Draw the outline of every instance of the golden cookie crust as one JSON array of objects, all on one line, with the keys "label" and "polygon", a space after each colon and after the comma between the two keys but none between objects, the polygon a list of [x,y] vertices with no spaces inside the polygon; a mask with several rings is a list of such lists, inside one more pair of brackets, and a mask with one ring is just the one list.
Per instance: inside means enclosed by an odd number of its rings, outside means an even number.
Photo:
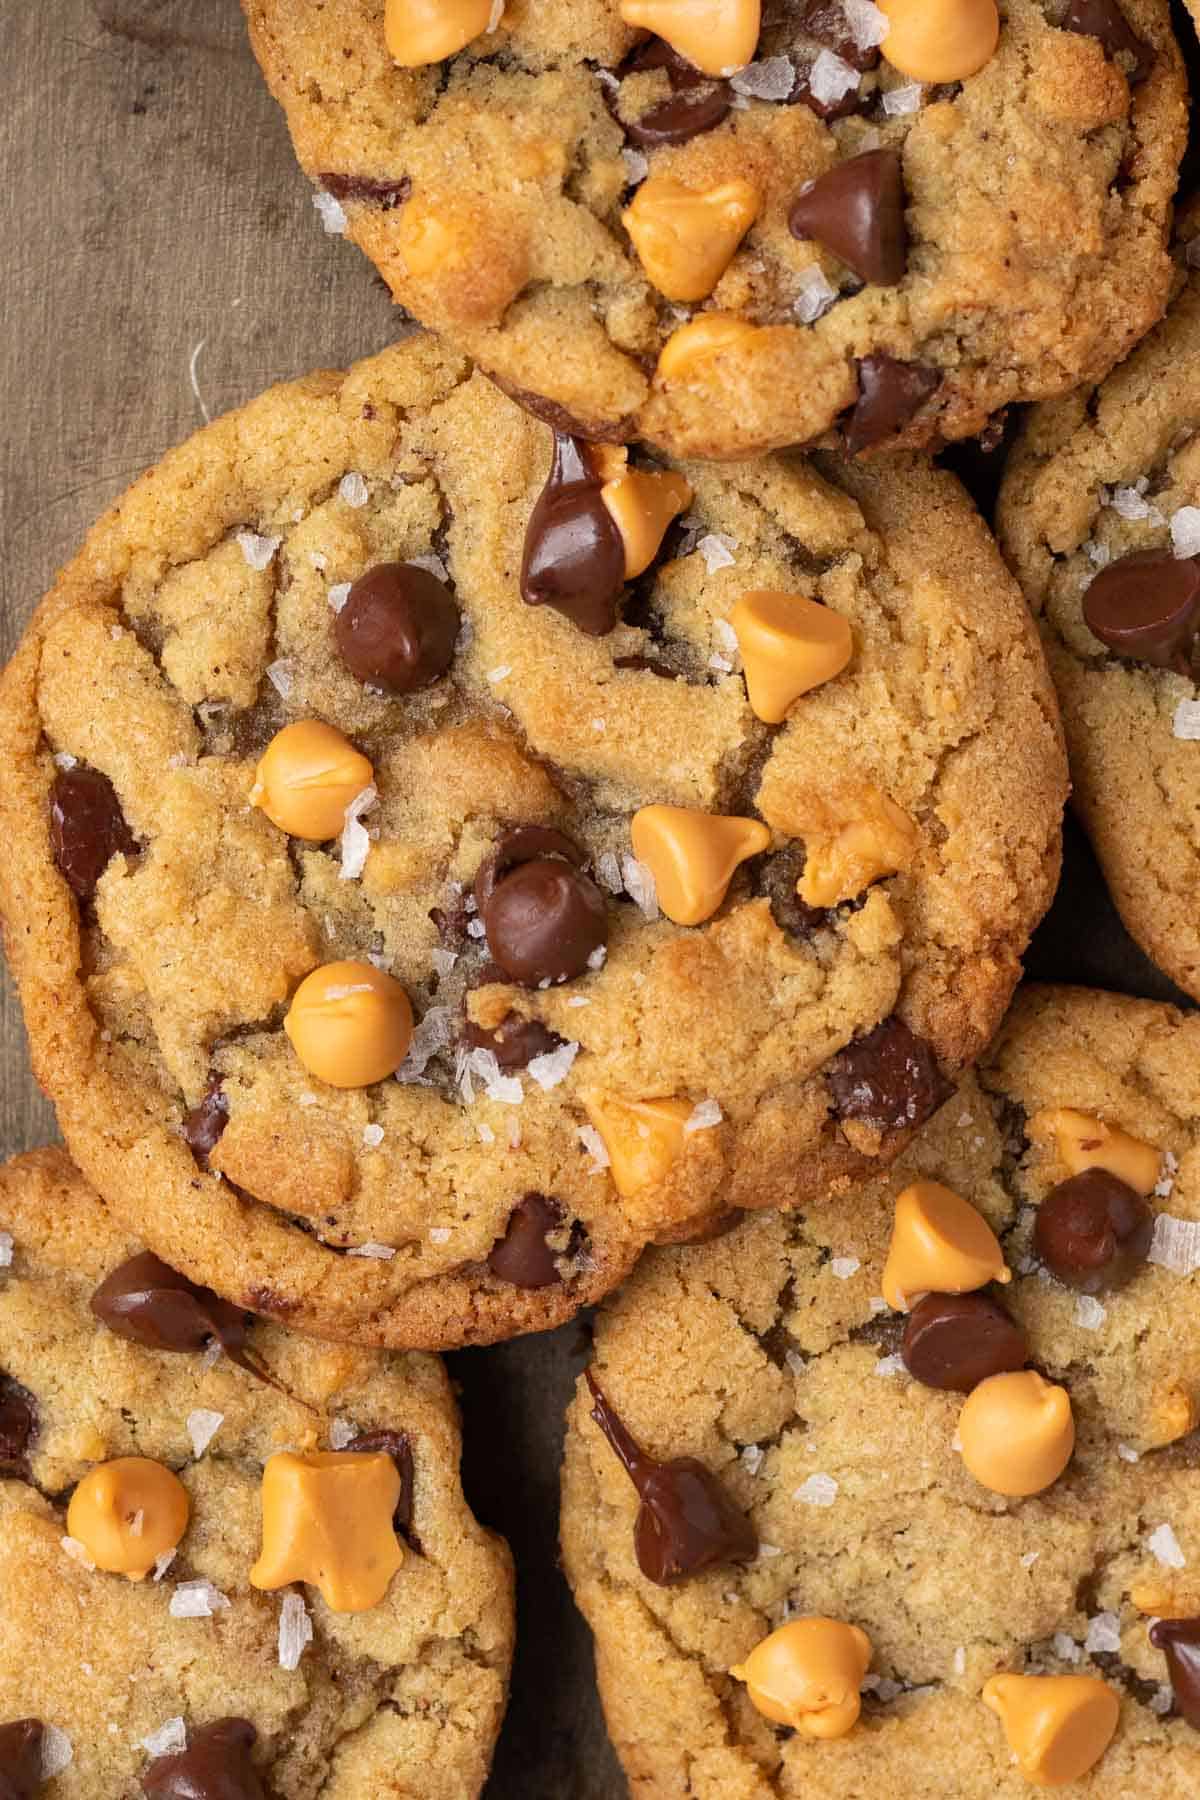
[{"label": "golden cookie crust", "polygon": [[[1200,1784],[1200,1740],[1170,1708],[1163,1657],[1146,1640],[1151,1615],[1200,1612],[1200,1477],[1195,1427],[1200,1403],[1200,1274],[1147,1263],[1123,1290],[1102,1295],[1100,1320],[1035,1265],[1030,1238],[1037,1205],[1066,1171],[1032,1117],[1051,1104],[1085,1109],[1169,1152],[1153,1208],[1189,1222],[1200,1218],[1200,1018],[1161,1005],[1080,989],[1034,987],[1021,992],[993,1047],[887,1175],[835,1201],[751,1220],[710,1245],[652,1252],[598,1316],[593,1369],[601,1389],[651,1456],[698,1456],[752,1518],[760,1556],[744,1569],[725,1564],[666,1589],[644,1579],[632,1553],[637,1494],[592,1420],[583,1383],[571,1408],[564,1468],[562,1539],[567,1576],[593,1631],[608,1726],[632,1789],[646,1800],[687,1792],[702,1800],[947,1793],[959,1800],[1021,1800],[1030,1791],[979,1692],[996,1671],[1099,1674],[1122,1698],[1117,1738],[1079,1789],[1098,1800],[1122,1800],[1139,1791],[1185,1800]],[[896,1192],[916,1178],[942,1181],[978,1207],[1000,1237],[1013,1278],[1002,1299],[1023,1325],[1036,1367],[1070,1390],[1079,1444],[1065,1476],[1035,1499],[1006,1500],[973,1482],[952,1443],[962,1396],[919,1385],[902,1368],[898,1321],[878,1299]],[[862,1719],[848,1737],[824,1743],[770,1727],[727,1671],[785,1617],[809,1612],[862,1627],[875,1647]],[[1148,1542],[1165,1523],[1174,1531],[1184,1563],[1171,1567]],[[833,1481],[822,1505],[796,1496],[815,1474]]]},{"label": "golden cookie crust", "polygon": [[[897,1012],[949,1074],[970,1062],[994,1031],[1018,976],[1020,954],[1057,881],[1064,764],[1053,698],[1025,607],[959,485],[913,459],[867,469],[796,457],[690,473],[693,527],[639,593],[638,619],[596,639],[516,591],[524,531],[549,465],[551,433],[436,341],[421,336],[352,369],[280,387],[200,433],[143,478],[100,524],[37,613],[0,686],[1,907],[37,1070],[79,1164],[134,1230],[191,1276],[259,1311],[321,1334],[419,1348],[490,1340],[557,1323],[617,1284],[644,1243],[706,1231],[731,1206],[780,1206],[869,1170],[900,1148],[907,1132],[839,1121],[825,1076],[834,1053]],[[628,854],[630,814],[651,801],[761,816],[775,835],[771,858],[742,870],[710,923],[683,929],[610,897],[608,961],[563,987],[516,988],[485,974],[480,939],[464,934],[446,962],[431,913],[459,905],[501,829],[521,821],[565,828],[601,870]],[[285,998],[316,963],[374,955],[408,988],[422,1022],[437,1009],[450,1041],[419,1080],[337,1092],[305,1072],[279,1027]],[[333,651],[329,594],[383,557],[441,556],[469,627],[446,680],[397,702],[366,690]],[[283,721],[316,714],[369,750],[380,795],[362,877],[343,881],[338,849],[292,842],[247,804],[260,748]],[[852,664],[768,729],[751,714],[724,615],[753,587],[811,593],[849,618],[856,643]],[[856,812],[867,789],[889,794],[916,825],[909,866],[800,935],[775,923],[765,875],[828,815]],[[717,1100],[721,1122],[692,1131],[664,1177],[622,1199],[580,1133],[590,1088],[628,1099]],[[58,756],[99,768],[113,783],[142,852],[113,858],[82,916],[51,855],[46,808]],[[580,1047],[557,1086],[517,1077],[521,1103],[463,1083],[453,1050],[463,1012],[489,1030],[512,1009]],[[556,1240],[560,1281],[534,1291],[498,1279],[485,1261],[523,1195],[552,1195],[578,1228]],[[180,1133],[214,1071],[224,1086],[229,1121],[203,1173]],[[675,679],[615,665],[617,657],[666,657]]]},{"label": "golden cookie crust", "polygon": [[[459,1481],[460,1432],[449,1383],[438,1359],[417,1353],[393,1355],[303,1341],[265,1322],[251,1329],[249,1347],[288,1392],[276,1391],[226,1360],[153,1351],[118,1336],[96,1320],[88,1301],[101,1280],[142,1246],[113,1217],[61,1151],[43,1149],[0,1167],[0,1226],[12,1239],[12,1261],[0,1274],[0,1371],[30,1396],[36,1423],[25,1474],[0,1477],[0,1723],[33,1715],[67,1735],[74,1756],[50,1786],[57,1800],[133,1797],[150,1759],[141,1742],[177,1717],[190,1729],[230,1715],[247,1718],[258,1731],[254,1765],[278,1800],[360,1800],[385,1793],[455,1800],[481,1792],[504,1710],[514,1633],[512,1564],[503,1541],[480,1528],[465,1504]],[[403,1431],[414,1465],[412,1527],[402,1563],[381,1603],[365,1612],[334,1614],[314,1587],[296,1583],[315,1633],[293,1671],[279,1663],[280,1592],[257,1592],[247,1583],[259,1546],[262,1464],[274,1451],[324,1448],[354,1431]],[[136,1582],[84,1566],[63,1548],[69,1493],[95,1463],[125,1456],[151,1457],[178,1472],[192,1502],[189,1527],[164,1577]],[[207,1580],[229,1603],[206,1617],[172,1617],[169,1602],[180,1583]],[[208,1447],[196,1456],[187,1419],[198,1410],[221,1415]]]},{"label": "golden cookie crust", "polygon": [[[399,302],[533,404],[565,412],[587,436],[650,439],[677,456],[731,458],[821,438],[857,395],[856,360],[880,354],[936,370],[941,384],[891,444],[910,449],[978,433],[997,410],[1099,379],[1161,315],[1168,289],[1167,228],[1186,122],[1184,77],[1164,0],[1125,0],[1127,22],[1154,53],[1148,76],[1130,87],[1126,60],[1107,58],[1099,41],[1060,28],[1064,7],[1049,0],[1003,0],[1000,47],[980,72],[947,89],[927,89],[917,112],[887,114],[880,93],[912,85],[884,63],[863,78],[869,113],[824,123],[809,107],[733,93],[734,107],[713,131],[644,153],[650,173],[699,189],[745,180],[763,196],[760,214],[709,299],[692,308],[672,305],[647,280],[619,216],[632,193],[620,118],[635,119],[671,93],[665,71],[633,73],[614,87],[612,72],[645,37],[621,23],[615,0],[510,0],[496,28],[445,64],[412,70],[394,65],[383,42],[384,0],[243,0],[253,49],[287,118],[301,166],[319,188],[342,194],[343,227],[381,271]],[[830,252],[790,236],[787,212],[802,186],[842,160],[880,146],[902,153],[910,244],[906,275],[898,287],[862,286]],[[665,384],[654,372],[660,347],[685,319],[716,310],[765,329],[750,349],[727,351],[704,374]],[[804,70],[838,35],[810,36],[794,9],[766,10],[758,65],[788,55]],[[449,246],[442,263],[409,268],[405,235],[432,217]],[[809,285],[819,275],[841,295],[813,324],[800,323]]]}]

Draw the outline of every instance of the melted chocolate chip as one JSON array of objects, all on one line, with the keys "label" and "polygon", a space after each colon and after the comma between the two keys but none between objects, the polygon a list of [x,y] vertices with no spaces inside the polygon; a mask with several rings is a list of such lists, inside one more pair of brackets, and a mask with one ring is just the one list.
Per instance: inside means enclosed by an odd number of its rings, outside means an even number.
[{"label": "melted chocolate chip", "polygon": [[461,621],[459,610],[446,585],[427,570],[410,563],[393,562],[375,565],[356,580],[334,622],[334,639],[343,663],[360,681],[389,695],[404,695],[429,685],[450,668]]},{"label": "melted chocolate chip", "polygon": [[415,1479],[413,1455],[410,1442],[406,1434],[396,1431],[381,1430],[359,1436],[346,1447],[349,1451],[366,1454],[383,1453],[391,1456],[401,1477],[401,1491],[393,1517],[393,1526],[398,1533],[412,1541],[413,1502]]},{"label": "melted chocolate chip", "polygon": [[904,214],[904,193],[900,156],[892,149],[868,151],[836,165],[800,192],[789,213],[789,230],[797,239],[816,239],[866,282],[882,286],[896,285],[904,278],[907,244]]},{"label": "melted chocolate chip", "polygon": [[1003,1306],[986,1293],[955,1295],[932,1293],[918,1302],[907,1319],[900,1351],[909,1374],[931,1388],[967,1393],[991,1375],[1023,1369],[1028,1356],[1023,1332]]},{"label": "melted chocolate chip", "polygon": [[852,455],[884,442],[907,425],[940,385],[942,375],[937,370],[918,363],[904,362],[884,354],[863,358],[858,362],[859,397],[845,424],[846,449]]},{"label": "melted chocolate chip", "polygon": [[0,1372],[0,1471],[28,1480],[28,1452],[37,1430],[37,1412],[33,1394],[6,1374]]},{"label": "melted chocolate chip", "polygon": [[1064,1284],[1091,1295],[1124,1287],[1145,1264],[1153,1233],[1154,1215],[1136,1191],[1107,1171],[1093,1167],[1060,1183],[1045,1198],[1038,1209],[1034,1230],[1034,1249],[1049,1270]]},{"label": "melted chocolate chip", "polygon": [[806,941],[818,930],[830,923],[831,915],[827,910],[813,907],[802,900],[797,891],[797,884],[803,873],[805,858],[803,849],[793,845],[762,860],[756,872],[756,886],[769,900],[773,919],[780,929]]},{"label": "melted chocolate chip", "polygon": [[864,1036],[849,1043],[830,1062],[827,1078],[837,1116],[843,1120],[853,1120],[882,1130],[913,1127],[923,1124],[954,1091],[954,1085],[942,1076],[929,1043],[915,1035],[902,1020],[893,1014]]},{"label": "melted chocolate chip", "polygon": [[491,956],[511,980],[531,987],[564,981],[585,973],[592,955],[606,944],[608,932],[607,910],[603,894],[589,877],[560,860],[538,860],[523,863],[497,885],[482,915]]},{"label": "melted chocolate chip", "polygon": [[267,1800],[266,1790],[252,1760],[252,1751],[258,1735],[253,1725],[241,1718],[222,1718],[209,1725],[189,1730],[186,1750],[154,1759],[140,1779],[145,1794],[159,1800]]},{"label": "melted chocolate chip", "polygon": [[118,1336],[155,1350],[174,1353],[201,1354],[217,1341],[227,1357],[249,1373],[273,1386],[277,1385],[247,1349],[247,1314],[206,1288],[196,1284],[151,1253],[142,1251],[115,1268],[95,1290],[90,1303],[94,1315]]},{"label": "melted chocolate chip", "polygon": [[42,1743],[44,1728],[42,1720],[27,1718],[0,1726],[0,1800],[33,1800],[41,1789]]},{"label": "melted chocolate chip", "polygon": [[488,372],[486,378],[517,404],[554,430],[588,442],[621,444],[636,435],[636,420],[631,414],[615,420],[583,420],[554,400],[506,381],[497,374]]},{"label": "melted chocolate chip", "polygon": [[228,1102],[223,1092],[220,1075],[212,1074],[202,1100],[185,1117],[182,1128],[184,1138],[200,1168],[207,1169],[209,1157],[228,1124],[229,1113]]},{"label": "melted chocolate chip", "polygon": [[373,205],[385,210],[391,210],[408,199],[412,188],[411,180],[407,175],[397,180],[379,180],[362,176],[325,172],[317,176],[318,185],[340,202],[359,201]]},{"label": "melted chocolate chip", "polygon": [[489,1270],[500,1279],[522,1289],[538,1289],[560,1283],[562,1278],[555,1262],[555,1253],[546,1242],[547,1234],[561,1230],[564,1213],[556,1201],[538,1193],[532,1192],[525,1195],[512,1212],[504,1236],[495,1243],[487,1259]]},{"label": "melted chocolate chip", "polygon": [[1190,672],[1192,651],[1200,624],[1200,560],[1174,557],[1169,550],[1131,552],[1106,566],[1093,578],[1083,597],[1084,620],[1092,634],[1117,656],[1186,674]]},{"label": "melted chocolate chip", "polygon": [[477,871],[473,887],[473,893],[478,913],[483,913],[498,883],[516,866],[524,862],[547,858],[562,858],[575,867],[582,868],[587,858],[581,847],[566,834],[554,828],[536,825],[522,825],[510,829],[503,834]]},{"label": "melted chocolate chip", "polygon": [[526,533],[519,589],[528,605],[550,605],[587,635],[600,636],[612,631],[617,621],[617,605],[625,580],[625,549],[620,533],[601,496],[602,482],[596,473],[585,443],[555,430],[552,470],[531,514]]},{"label": "melted chocolate chip", "polygon": [[604,1396],[589,1369],[586,1377],[593,1399],[592,1415],[632,1480],[641,1502],[634,1529],[635,1551],[641,1572],[657,1585],[670,1585],[717,1564],[752,1560],[759,1544],[753,1526],[713,1473],[695,1458],[685,1457],[660,1462],[643,1452]]},{"label": "melted chocolate chip", "polygon": [[661,68],[666,71],[673,94],[653,105],[635,121],[623,120],[615,108],[615,90],[605,89],[609,109],[632,143],[642,148],[683,142],[712,129],[723,121],[730,111],[732,96],[725,81],[714,82],[660,38],[652,38],[636,48],[617,72],[618,80],[635,73]]},{"label": "melted chocolate chip", "polygon": [[536,1057],[550,1053],[566,1041],[537,1020],[510,1013],[494,1031],[488,1031],[469,1021],[464,1026],[460,1039],[469,1049],[483,1049],[493,1053],[501,1070],[507,1072],[524,1068]]},{"label": "melted chocolate chip", "polygon": [[1131,86],[1145,79],[1155,62],[1155,54],[1152,48],[1133,31],[1115,0],[1070,0],[1061,27],[1067,31],[1096,38],[1110,58],[1122,52],[1132,59],[1132,67],[1126,76]]},{"label": "melted chocolate chip", "polygon": [[1200,1618],[1157,1619],[1148,1632],[1151,1645],[1164,1652],[1176,1707],[1192,1729],[1200,1730]]},{"label": "melted chocolate chip", "polygon": [[111,781],[98,770],[78,766],[58,772],[50,789],[50,840],[54,859],[62,875],[79,900],[89,902],[108,863],[116,853],[133,854],[136,848]]}]

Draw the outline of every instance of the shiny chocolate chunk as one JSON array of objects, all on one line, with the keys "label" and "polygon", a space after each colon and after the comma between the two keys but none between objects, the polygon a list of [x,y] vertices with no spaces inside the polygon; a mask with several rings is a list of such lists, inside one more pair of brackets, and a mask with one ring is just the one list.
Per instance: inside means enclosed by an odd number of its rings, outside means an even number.
[{"label": "shiny chocolate chunk", "polygon": [[222,1088],[221,1076],[212,1074],[202,1100],[185,1116],[182,1129],[184,1137],[198,1165],[207,1170],[209,1157],[226,1128],[229,1116],[228,1102]]},{"label": "shiny chocolate chunk", "polygon": [[549,605],[588,635],[598,636],[611,632],[617,621],[617,605],[625,581],[625,549],[619,530],[601,497],[602,481],[595,471],[586,443],[556,430],[551,472],[531,514],[526,533],[520,581],[520,593],[529,605]]},{"label": "shiny chocolate chunk", "polygon": [[1070,0],[1061,27],[1071,32],[1096,38],[1111,58],[1122,52],[1132,61],[1126,75],[1130,85],[1136,85],[1147,76],[1154,64],[1155,54],[1152,48],[1133,31],[1115,0]]},{"label": "shiny chocolate chunk", "polygon": [[789,227],[794,238],[816,240],[854,271],[863,281],[882,286],[896,285],[903,279],[906,263],[907,241],[904,213],[904,193],[900,156],[892,149],[873,150],[841,162],[803,189],[789,212]]},{"label": "shiny chocolate chunk", "polygon": [[1200,1731],[1200,1618],[1157,1619],[1149,1629],[1150,1644],[1164,1653],[1176,1708],[1191,1727]]},{"label": "shiny chocolate chunk", "polygon": [[394,1528],[401,1535],[411,1537],[415,1477],[413,1456],[410,1442],[406,1434],[397,1431],[379,1430],[355,1437],[346,1447],[348,1451],[366,1454],[383,1453],[392,1457],[401,1479],[401,1491],[393,1517]]},{"label": "shiny chocolate chunk", "polygon": [[112,783],[100,771],[79,765],[58,772],[50,789],[49,824],[52,853],[60,872],[79,900],[89,902],[108,863],[116,853],[133,854],[136,848]]},{"label": "shiny chocolate chunk", "polygon": [[522,1289],[538,1289],[560,1283],[562,1278],[555,1261],[555,1253],[546,1242],[547,1234],[560,1230],[563,1222],[563,1212],[557,1201],[535,1192],[525,1195],[512,1212],[504,1236],[496,1241],[487,1259],[489,1270],[500,1279]]},{"label": "shiny chocolate chunk", "polygon": [[1123,1288],[1145,1264],[1153,1235],[1154,1215],[1138,1193],[1113,1174],[1094,1167],[1061,1182],[1045,1198],[1038,1209],[1034,1230],[1034,1250],[1053,1275],[1070,1287],[1092,1295]]},{"label": "shiny chocolate chunk", "polygon": [[461,622],[460,612],[447,586],[429,571],[410,563],[392,562],[375,565],[356,580],[334,621],[334,639],[343,663],[361,682],[392,696],[408,694],[437,680],[450,667]]},{"label": "shiny chocolate chunk", "polygon": [[993,1375],[1023,1369],[1028,1358],[1024,1333],[1002,1305],[986,1293],[948,1294],[930,1293],[915,1305],[906,1322],[900,1353],[909,1374],[931,1388],[967,1393]]},{"label": "shiny chocolate chunk", "polygon": [[495,962],[509,979],[529,987],[569,980],[587,971],[593,955],[607,943],[608,931],[607,911],[603,893],[589,877],[561,860],[540,859],[522,863],[496,886],[483,913],[488,948]]},{"label": "shiny chocolate chunk", "polygon": [[28,1477],[28,1451],[37,1431],[37,1413],[33,1394],[6,1374],[0,1371],[0,1472],[24,1478]]},{"label": "shiny chocolate chunk", "polygon": [[41,1789],[42,1745],[44,1727],[41,1719],[27,1718],[0,1725],[0,1800],[33,1800]]},{"label": "shiny chocolate chunk", "polygon": [[954,1085],[942,1076],[929,1043],[915,1035],[902,1020],[893,1014],[864,1036],[851,1041],[830,1062],[827,1079],[836,1114],[842,1121],[853,1120],[881,1130],[909,1128],[923,1124],[954,1091]]},{"label": "shiny chocolate chunk", "polygon": [[941,384],[941,372],[922,364],[905,362],[884,354],[862,358],[858,364],[859,396],[845,423],[846,450],[852,455],[885,442],[906,426]]},{"label": "shiny chocolate chunk", "polygon": [[635,1552],[642,1574],[658,1585],[671,1585],[716,1564],[750,1561],[757,1554],[758,1540],[753,1526],[713,1473],[696,1459],[687,1456],[662,1463],[643,1452],[601,1391],[589,1369],[586,1377],[593,1399],[592,1415],[631,1479],[641,1502],[634,1527]]},{"label": "shiny chocolate chunk", "polygon": [[116,1267],[95,1290],[90,1301],[92,1313],[117,1335],[151,1349],[174,1353],[203,1354],[216,1341],[229,1359],[259,1379],[277,1386],[246,1347],[248,1315],[210,1290],[192,1282],[150,1252],[140,1252]]},{"label": "shiny chocolate chunk", "polygon": [[340,202],[362,202],[373,205],[385,211],[393,209],[408,199],[411,193],[411,178],[404,176],[397,180],[381,180],[358,175],[350,175],[326,171],[317,176],[318,185]]},{"label": "shiny chocolate chunk", "polygon": [[142,1791],[156,1800],[267,1800],[266,1790],[251,1758],[257,1735],[255,1727],[243,1718],[223,1718],[203,1727],[189,1729],[186,1750],[155,1758],[141,1776]]},{"label": "shiny chocolate chunk", "polygon": [[469,1021],[465,1024],[460,1041],[469,1048],[489,1051],[496,1056],[498,1067],[506,1073],[525,1068],[536,1057],[547,1054],[560,1047],[566,1041],[537,1020],[511,1013],[491,1032]]},{"label": "shiny chocolate chunk", "polygon": [[1083,616],[1092,635],[1121,658],[1189,674],[1194,643],[1200,626],[1200,560],[1174,557],[1168,549],[1132,552],[1107,565],[1093,578],[1083,597]]}]

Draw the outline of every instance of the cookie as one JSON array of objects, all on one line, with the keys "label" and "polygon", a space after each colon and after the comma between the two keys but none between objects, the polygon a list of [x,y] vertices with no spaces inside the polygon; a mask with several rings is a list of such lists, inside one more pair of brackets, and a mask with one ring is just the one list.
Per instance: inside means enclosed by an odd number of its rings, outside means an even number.
[{"label": "cookie", "polygon": [[1051,691],[1019,593],[955,481],[910,461],[869,472],[793,458],[716,471],[655,469],[553,434],[433,340],[421,337],[354,369],[276,389],[166,457],[101,523],[35,618],[0,693],[2,907],[36,1067],[78,1163],[146,1244],[231,1300],[315,1332],[415,1348],[488,1340],[559,1322],[618,1283],[645,1242],[705,1232],[732,1207],[784,1205],[892,1156],[994,1031],[1056,877],[1064,769]]},{"label": "cookie", "polygon": [[[0,1778],[41,1755],[54,1799],[155,1795],[181,1800],[303,1800],[410,1794],[456,1800],[481,1792],[503,1711],[513,1639],[512,1571],[506,1546],[475,1523],[459,1487],[459,1425],[448,1381],[437,1359],[317,1345],[251,1319],[154,1258],[118,1224],[61,1151],[23,1155],[0,1169],[0,1556]],[[43,1792],[36,1781],[4,1790],[21,1796]]]},{"label": "cookie", "polygon": [[1185,132],[1185,83],[1164,0],[992,0],[931,11],[926,0],[705,1],[589,0],[434,8],[406,0],[244,0],[252,45],[286,117],[327,229],[346,232],[376,264],[398,301],[551,423],[605,442],[644,437],[680,457],[739,457],[837,434],[851,449],[920,448],[977,433],[1008,404],[1058,394],[1104,374],[1161,315],[1169,283],[1166,229]]},{"label": "cookie", "polygon": [[594,1632],[607,1722],[634,1792],[727,1800],[942,1792],[963,1800],[1016,1796],[1092,1768],[1080,1791],[1107,1800],[1142,1792],[1182,1800],[1200,1790],[1200,1441],[1195,1431],[1200,1400],[1200,1017],[1084,989],[1031,988],[1020,995],[994,1046],[889,1174],[840,1199],[751,1220],[706,1246],[652,1252],[598,1318],[594,1360],[570,1410],[561,1531],[568,1575]]},{"label": "cookie", "polygon": [[1193,652],[1200,611],[1200,449],[1194,423],[1200,400],[1200,280],[1189,259],[1200,255],[1200,217],[1194,210],[1181,221],[1178,290],[1167,318],[1104,384],[1032,411],[1012,451],[999,501],[997,531],[1040,624],[1062,708],[1071,761],[1074,806],[1090,838],[1126,927],[1159,966],[1188,994],[1200,999],[1200,932],[1191,898],[1200,872],[1200,719]]}]

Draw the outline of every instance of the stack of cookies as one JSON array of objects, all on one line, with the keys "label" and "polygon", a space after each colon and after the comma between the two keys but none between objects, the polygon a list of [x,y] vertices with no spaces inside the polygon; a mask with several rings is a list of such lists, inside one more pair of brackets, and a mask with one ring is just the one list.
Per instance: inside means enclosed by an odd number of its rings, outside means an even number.
[{"label": "stack of cookies", "polygon": [[[593,1352],[567,1419],[561,1542],[629,1792],[650,1800],[1014,1798],[1048,1785],[1104,1800],[1200,1795],[1200,1019],[1164,1002],[1020,980],[1027,943],[1055,896],[1068,789],[1129,931],[1181,992],[1200,1000],[1200,688],[1200,212],[1175,204],[1189,95],[1163,0],[245,0],[250,38],[329,228],[354,238],[412,318],[382,355],[273,388],[167,455],[101,520],[35,613],[0,682],[0,910],[34,1063],[66,1142],[0,1169],[0,1800],[469,1800],[482,1792],[504,1710],[515,1630],[511,1558],[463,1499],[456,1403],[437,1352],[561,1326],[596,1305]],[[935,452],[966,439],[993,468],[1006,438],[994,531]]]}]

